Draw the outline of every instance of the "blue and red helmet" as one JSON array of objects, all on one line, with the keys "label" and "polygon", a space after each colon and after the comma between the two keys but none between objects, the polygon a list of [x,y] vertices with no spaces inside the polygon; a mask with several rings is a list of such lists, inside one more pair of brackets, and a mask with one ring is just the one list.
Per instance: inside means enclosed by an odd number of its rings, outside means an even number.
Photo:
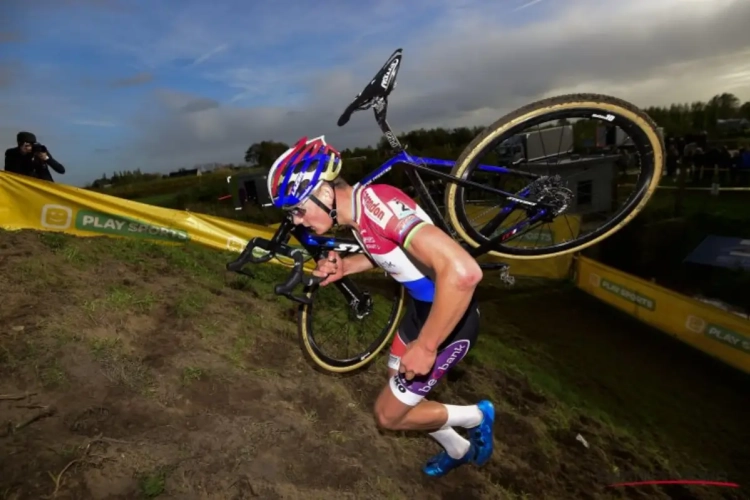
[{"label": "blue and red helmet", "polygon": [[342,165],[342,160],[339,152],[325,143],[324,135],[313,139],[301,138],[297,143],[282,154],[273,164],[268,175],[267,183],[270,196],[275,207],[285,209],[293,208],[306,200],[314,190],[318,188],[323,182],[332,181],[339,176]]}]

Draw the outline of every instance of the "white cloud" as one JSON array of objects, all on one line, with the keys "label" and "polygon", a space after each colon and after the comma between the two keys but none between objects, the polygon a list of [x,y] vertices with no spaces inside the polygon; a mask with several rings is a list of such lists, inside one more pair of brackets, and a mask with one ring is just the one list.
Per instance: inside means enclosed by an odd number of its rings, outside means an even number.
[{"label": "white cloud", "polygon": [[95,127],[116,127],[118,124],[112,121],[99,120],[83,119],[74,120],[70,122],[75,125]]},{"label": "white cloud", "polygon": [[[745,21],[750,18],[750,2],[722,0],[652,1],[633,0],[615,3],[585,0],[573,3],[553,18],[509,29],[493,29],[494,20],[481,12],[470,12],[462,17],[438,19],[442,31],[412,40],[405,47],[403,66],[390,105],[389,120],[399,131],[419,127],[486,124],[500,117],[503,113],[537,98],[560,93],[584,91],[615,94],[643,106],[681,101],[705,100],[729,87],[744,99],[750,99],[746,70],[750,44]],[[223,107],[187,117],[166,115],[148,131],[148,139],[141,150],[157,163],[173,162],[175,153],[197,161],[220,159],[237,161],[250,142],[271,138],[292,141],[298,136],[323,133],[338,147],[377,142],[379,136],[370,113],[357,115],[343,130],[335,126],[336,117],[367,81],[367,77],[351,77],[355,71],[361,75],[362,65],[352,61],[351,70],[340,69],[327,75],[321,70],[316,78],[311,75],[306,100],[293,109],[278,107]],[[390,53],[396,42],[388,40],[364,54],[370,77]],[[184,146],[179,153],[159,146],[162,135]],[[261,71],[255,76],[268,84],[273,84],[274,74]],[[276,75],[278,86],[289,76]]]},{"label": "white cloud", "polygon": [[526,9],[527,8],[531,7],[539,3],[544,0],[530,0],[520,5],[514,9],[513,10],[514,12]]},{"label": "white cloud", "polygon": [[[475,0],[384,0],[371,4],[332,0],[313,3],[288,0],[252,4],[229,0],[185,1],[180,10],[156,2],[146,16],[116,11],[101,13],[80,26],[81,36],[116,55],[126,55],[130,65],[121,78],[140,70],[169,76],[172,88],[161,88],[130,107],[117,121],[130,124],[133,132],[121,140],[119,165],[139,165],[142,170],[171,168],[212,161],[240,161],[250,143],[268,138],[290,142],[301,136],[323,135],[338,148],[375,143],[380,137],[371,112],[357,113],[345,128],[335,126],[339,114],[397,46],[405,50],[397,88],[390,100],[389,121],[398,132],[420,127],[488,124],[508,111],[536,99],[555,94],[582,91],[613,94],[643,106],[708,99],[717,92],[732,91],[743,100],[750,100],[750,38],[746,28],[750,13],[748,0],[576,0],[537,2],[519,0],[490,2]],[[85,102],[49,97],[49,102],[62,102],[78,116],[88,116]],[[180,84],[181,77],[203,77],[202,86],[189,88]]]},{"label": "white cloud", "polygon": [[209,51],[199,57],[193,61],[192,66],[196,66],[206,61],[212,57],[222,52],[223,52],[229,48],[229,44],[222,44],[215,47]]}]

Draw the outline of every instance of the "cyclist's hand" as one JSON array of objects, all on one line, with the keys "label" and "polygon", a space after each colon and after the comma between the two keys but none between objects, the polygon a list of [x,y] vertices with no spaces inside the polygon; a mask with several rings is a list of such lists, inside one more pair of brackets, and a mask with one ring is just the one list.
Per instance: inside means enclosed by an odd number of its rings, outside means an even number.
[{"label": "cyclist's hand", "polygon": [[401,358],[399,370],[404,375],[407,380],[411,380],[416,376],[423,376],[429,374],[433,368],[436,360],[437,352],[430,350],[417,340],[410,343],[407,347],[407,352]]},{"label": "cyclist's hand", "polygon": [[343,262],[338,252],[330,251],[327,257],[319,260],[316,268],[313,272],[314,275],[323,277],[324,276],[328,276],[325,280],[320,283],[320,286],[325,286],[342,278],[343,276]]}]

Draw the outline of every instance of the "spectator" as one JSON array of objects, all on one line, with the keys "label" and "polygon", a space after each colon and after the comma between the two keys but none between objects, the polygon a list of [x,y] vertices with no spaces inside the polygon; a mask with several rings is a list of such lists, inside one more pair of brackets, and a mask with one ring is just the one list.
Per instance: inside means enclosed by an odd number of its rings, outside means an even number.
[{"label": "spectator", "polygon": [[676,172],[680,155],[678,150],[675,145],[671,145],[667,151],[666,160],[666,174],[668,178],[674,177]]},{"label": "spectator", "polygon": [[750,169],[750,149],[743,146],[738,153],[738,167],[741,169]]},{"label": "spectator", "polygon": [[706,166],[706,161],[705,154],[702,147],[698,146],[695,150],[693,157],[693,181],[695,182],[699,181],[702,170],[705,170]]},{"label": "spectator", "polygon": [[49,170],[49,166],[59,174],[64,174],[65,170],[64,166],[54,159],[44,145],[38,143],[36,137],[33,133],[22,131],[17,134],[17,142],[18,146],[14,148],[10,148],[5,151],[5,163],[4,167],[5,171],[14,173],[52,182],[54,181]]}]

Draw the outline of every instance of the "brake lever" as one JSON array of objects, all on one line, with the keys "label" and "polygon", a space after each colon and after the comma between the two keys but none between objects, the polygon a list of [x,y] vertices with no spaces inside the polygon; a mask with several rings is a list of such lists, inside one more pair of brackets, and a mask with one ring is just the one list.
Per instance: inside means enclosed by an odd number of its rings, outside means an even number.
[{"label": "brake lever", "polygon": [[[242,269],[244,266],[250,263],[257,264],[266,262],[274,257],[274,252],[271,252],[268,247],[269,245],[267,241],[259,239],[256,237],[251,239],[240,254],[235,260],[229,262],[224,266],[227,270],[241,274],[253,276]],[[253,252],[257,247],[267,252],[267,254],[260,257],[254,257]]]},{"label": "brake lever", "polygon": [[293,301],[308,305],[312,302],[311,298],[304,296],[296,296],[291,292],[298,284],[302,283],[304,287],[311,287],[317,285],[328,277],[313,276],[304,276],[304,258],[301,249],[294,249],[289,256],[295,261],[287,281],[274,287],[275,294],[284,296]]}]

